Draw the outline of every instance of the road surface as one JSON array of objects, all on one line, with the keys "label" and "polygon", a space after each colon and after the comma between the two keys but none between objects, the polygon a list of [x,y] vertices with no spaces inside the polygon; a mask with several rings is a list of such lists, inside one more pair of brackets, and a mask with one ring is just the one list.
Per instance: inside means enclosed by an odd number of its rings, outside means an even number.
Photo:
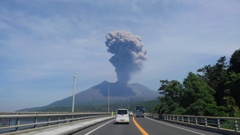
[{"label": "road surface", "polygon": [[74,135],[143,135],[193,135],[221,135],[216,133],[215,133],[198,129],[183,126],[153,119],[149,118],[130,117],[130,123],[128,124],[116,124],[114,119],[100,123],[89,128],[87,128],[78,132],[73,134]]}]

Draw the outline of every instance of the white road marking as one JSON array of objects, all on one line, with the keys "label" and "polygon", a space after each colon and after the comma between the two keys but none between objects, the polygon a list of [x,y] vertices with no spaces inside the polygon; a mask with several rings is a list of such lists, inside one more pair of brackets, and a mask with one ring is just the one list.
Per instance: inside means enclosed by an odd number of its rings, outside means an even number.
[{"label": "white road marking", "polygon": [[167,125],[173,127],[184,130],[190,132],[195,133],[201,135],[205,135],[205,134],[197,132],[183,128],[179,127],[169,124],[162,122],[149,118],[145,117],[146,118],[153,121],[158,122],[158,123]]},{"label": "white road marking", "polygon": [[86,135],[88,135],[100,128],[111,122],[115,120],[114,118],[113,120],[109,121],[110,122],[105,123],[98,127],[85,134]]}]

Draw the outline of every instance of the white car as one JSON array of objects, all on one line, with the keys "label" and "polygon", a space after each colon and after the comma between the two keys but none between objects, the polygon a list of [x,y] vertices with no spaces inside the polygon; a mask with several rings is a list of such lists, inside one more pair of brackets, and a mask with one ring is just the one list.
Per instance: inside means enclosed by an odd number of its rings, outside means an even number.
[{"label": "white car", "polygon": [[116,112],[116,123],[125,123],[129,124],[129,114],[128,109],[118,109]]},{"label": "white car", "polygon": [[133,116],[133,112],[131,111],[129,111],[129,116]]}]

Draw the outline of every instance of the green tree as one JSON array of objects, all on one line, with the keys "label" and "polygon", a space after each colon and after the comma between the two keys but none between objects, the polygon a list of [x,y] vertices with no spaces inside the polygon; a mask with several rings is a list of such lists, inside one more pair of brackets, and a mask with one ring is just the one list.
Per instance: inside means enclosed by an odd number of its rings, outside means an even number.
[{"label": "green tree", "polygon": [[185,89],[184,100],[185,101],[183,106],[186,107],[187,107],[187,114],[194,115],[215,115],[217,114],[217,110],[214,111],[210,108],[217,108],[216,103],[214,99],[213,94],[215,94],[215,91],[200,77],[191,72],[190,72],[187,77],[184,81],[183,84]]},{"label": "green tree", "polygon": [[230,59],[230,63],[229,70],[231,72],[240,73],[240,49],[239,49],[235,51],[232,55]]},{"label": "green tree", "polygon": [[228,89],[229,95],[233,97],[236,102],[236,104],[239,108],[240,104],[240,49],[238,50],[236,50],[232,55],[230,59],[230,65],[228,70],[229,78],[226,84],[226,85]]},{"label": "green tree", "polygon": [[[226,103],[234,103],[236,102],[236,104],[238,107],[240,106],[240,73],[230,72],[229,75],[229,79],[227,83],[226,82],[226,86],[228,89],[226,90],[228,94],[228,96],[234,97],[233,98],[235,101],[235,102],[228,102],[224,103],[228,106],[230,106]],[[235,105],[235,104],[230,104],[233,106]]]},{"label": "green tree", "polygon": [[230,116],[240,116],[240,112],[238,107],[240,106],[240,49],[234,52],[231,57],[228,65],[226,61],[226,57],[220,57],[215,65],[207,65],[202,68],[198,70],[198,74],[197,75],[191,72],[187,76],[182,84],[175,80],[170,81],[166,80],[160,80],[161,85],[158,92],[162,95],[159,98],[160,103],[156,109],[161,110],[162,113],[179,114],[199,115]]},{"label": "green tree", "polygon": [[225,84],[227,82],[228,78],[228,74],[227,70],[228,66],[226,61],[226,57],[221,57],[217,62],[216,64],[212,66],[208,65],[203,67],[203,68],[196,70],[200,73],[203,73],[200,76],[204,79],[207,84],[215,90],[215,95],[214,93],[215,100],[219,106],[223,105],[224,103],[224,97],[226,96],[225,89],[226,89]]},{"label": "green tree", "polygon": [[185,111],[185,109],[180,106],[181,100],[182,100],[183,90],[182,84],[175,80],[170,81],[166,80],[160,80],[161,86],[158,90],[159,90],[159,93],[163,96],[159,97],[159,99],[160,103],[158,108],[159,112],[163,113],[174,114],[183,114]]}]

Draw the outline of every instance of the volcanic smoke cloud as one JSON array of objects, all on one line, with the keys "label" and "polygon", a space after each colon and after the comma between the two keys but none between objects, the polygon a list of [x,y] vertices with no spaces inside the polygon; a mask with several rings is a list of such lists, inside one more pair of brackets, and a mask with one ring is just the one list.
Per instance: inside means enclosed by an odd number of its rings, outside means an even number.
[{"label": "volcanic smoke cloud", "polygon": [[106,41],[105,43],[108,48],[107,51],[113,54],[114,54],[109,60],[113,65],[117,74],[118,82],[118,84],[123,85],[127,85],[127,82],[131,79],[131,75],[133,72],[140,71],[143,66],[143,61],[147,60],[146,59],[146,55],[145,57],[147,51],[143,48],[143,43],[141,42],[141,38],[138,36],[134,35],[127,31],[112,31],[114,32],[109,32],[106,37]]}]

